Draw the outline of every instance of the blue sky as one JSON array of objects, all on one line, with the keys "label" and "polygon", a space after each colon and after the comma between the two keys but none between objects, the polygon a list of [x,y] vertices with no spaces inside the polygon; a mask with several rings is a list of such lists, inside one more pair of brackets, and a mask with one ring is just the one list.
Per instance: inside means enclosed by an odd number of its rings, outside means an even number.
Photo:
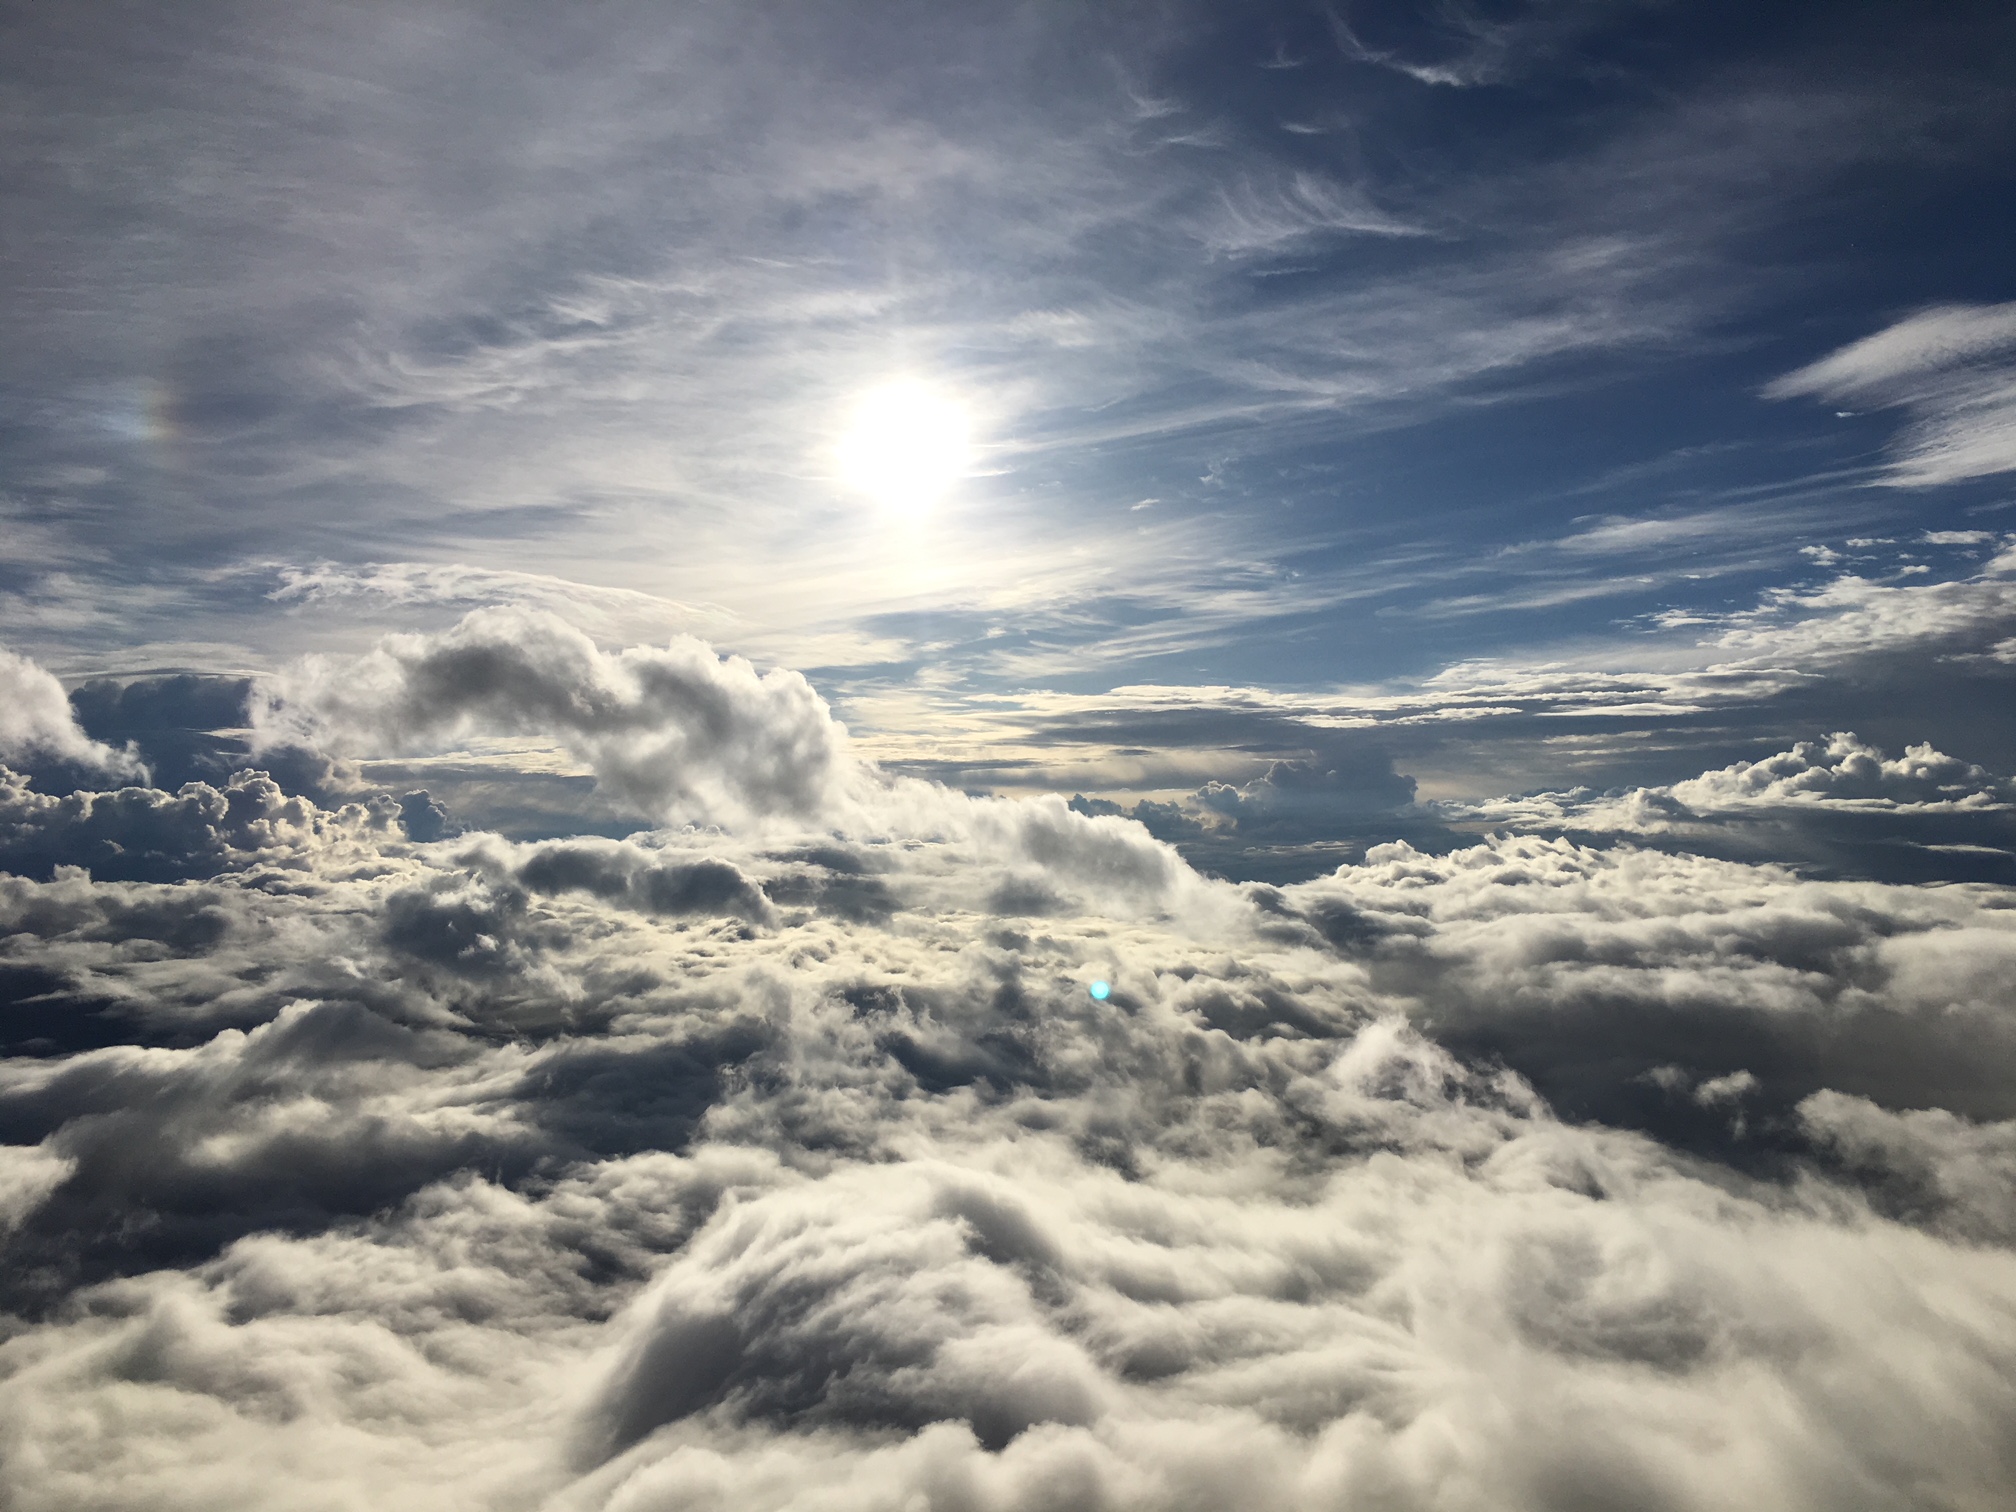
[{"label": "blue sky", "polygon": [[[1478,661],[1644,673],[1715,664],[1714,627],[1844,574],[1916,586],[1968,577],[1993,550],[1927,542],[1925,533],[2009,530],[2007,449],[1925,451],[1942,423],[1998,435],[2008,417],[1937,366],[1864,390],[1785,377],[1934,307],[2007,326],[2011,31],[1996,7],[1583,5],[1536,6],[700,7],[320,9],[314,19],[226,8],[17,14],[3,453],[11,539],[0,635],[63,672],[244,671],[526,595],[570,603],[612,641],[683,631],[809,676],[888,761],[967,760],[956,733],[982,717],[994,753],[967,782],[1173,792],[1203,768],[1235,781],[1311,745],[1294,724],[1228,751],[1164,730],[1170,760],[1005,754],[1004,695],[1053,739],[1123,686],[1389,692]],[[907,374],[970,406],[978,464],[920,529],[890,530],[834,479],[829,446],[860,391]],[[1844,688],[1841,709],[1752,707],[1701,754],[1747,754],[1873,716]],[[1576,774],[1451,748],[1418,757],[1437,789],[1483,794]],[[1976,699],[1908,734],[1999,756]],[[2011,348],[1992,340],[1958,366],[1992,388]],[[1700,761],[1604,766],[1608,780],[1682,776]]]}]

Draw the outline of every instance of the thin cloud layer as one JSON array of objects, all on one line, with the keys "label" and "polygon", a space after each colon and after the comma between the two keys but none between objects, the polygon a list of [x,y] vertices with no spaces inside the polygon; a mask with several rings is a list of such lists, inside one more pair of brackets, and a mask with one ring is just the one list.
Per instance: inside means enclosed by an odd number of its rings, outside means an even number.
[{"label": "thin cloud layer", "polygon": [[1927,487],[2016,470],[2016,303],[1981,306],[1944,306],[1920,312],[1771,383],[1763,391],[1767,398],[1814,396],[1840,403],[1885,408],[1904,407],[1913,421],[1896,442],[1885,480],[1898,486]]}]

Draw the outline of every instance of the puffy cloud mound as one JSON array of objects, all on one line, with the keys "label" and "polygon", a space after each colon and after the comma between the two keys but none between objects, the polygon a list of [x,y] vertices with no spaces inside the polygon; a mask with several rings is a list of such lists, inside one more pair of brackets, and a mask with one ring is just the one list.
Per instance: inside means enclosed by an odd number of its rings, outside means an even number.
[{"label": "puffy cloud mound", "polygon": [[734,822],[774,816],[802,821],[826,818],[840,803],[853,765],[846,754],[844,730],[801,674],[781,669],[760,675],[741,658],[722,658],[691,636],[608,654],[557,615],[523,608],[487,608],[474,611],[441,635],[393,635],[361,659],[312,658],[260,688],[252,708],[257,748],[326,744],[384,754],[438,749],[481,735],[538,735],[561,739],[609,787],[650,817]]},{"label": "puffy cloud mound", "polygon": [[18,765],[56,761],[102,775],[133,777],[146,775],[137,755],[130,747],[121,751],[90,737],[78,723],[63,687],[52,674],[31,660],[0,648],[0,760]]},{"label": "puffy cloud mound", "polygon": [[1587,788],[1468,803],[1442,803],[1436,810],[1453,821],[1590,836],[1605,835],[1819,865],[1839,871],[1883,874],[1916,864],[1928,876],[1943,875],[1959,864],[1968,880],[2016,878],[2010,855],[2016,848],[2016,786],[1980,767],[1919,743],[1895,759],[1850,732],[1837,732],[1823,742],[1807,741],[1757,761],[1740,761],[1667,786],[1597,792]]},{"label": "puffy cloud mound", "polygon": [[[1711,856],[1504,835],[1434,856],[1394,843],[1315,881],[1282,887],[1209,881],[1128,818],[862,776],[832,736],[823,824],[705,764],[815,701],[705,652],[668,657],[728,701],[716,726],[649,654],[572,649],[580,699],[543,704],[523,690],[552,643],[506,650],[482,622],[380,650],[361,684],[305,677],[274,714],[401,740],[507,728],[693,755],[653,792],[732,807],[744,826],[512,842],[485,832],[418,844],[392,799],[326,809],[253,774],[224,785],[47,796],[15,783],[10,822],[42,848],[0,882],[0,1475],[20,1508],[540,1507],[556,1512],[795,1508],[1631,1508],[1996,1506],[2016,1460],[2016,1250],[2008,1195],[2016,1111],[2016,892],[1828,880]],[[1921,750],[1895,762],[1842,740],[1699,779],[1727,804],[1981,807],[1976,772]],[[411,691],[473,644],[507,693],[407,722]]]},{"label": "puffy cloud mound", "polygon": [[1789,751],[1754,762],[1741,762],[1674,785],[1668,792],[1696,814],[1761,803],[1871,802],[1890,805],[1949,804],[1981,809],[2007,800],[2010,790],[1981,767],[1947,756],[1925,743],[1909,747],[1901,758],[1891,759],[1850,732],[1837,732],[1824,743],[1800,742]]},{"label": "puffy cloud mound", "polygon": [[666,859],[635,846],[593,837],[538,845],[511,869],[517,882],[540,893],[580,891],[649,913],[673,915],[707,913],[738,916],[760,923],[772,921],[775,912],[766,894],[736,866],[718,858]]},{"label": "puffy cloud mound", "polygon": [[150,787],[132,786],[108,792],[80,790],[59,797],[36,792],[27,779],[0,766],[0,869],[42,876],[64,866],[82,867],[103,879],[161,881],[212,876],[256,858],[297,863],[304,855],[344,842],[400,833],[407,818],[423,830],[438,828],[440,818],[423,792],[395,801],[388,794],[329,810],[285,791],[265,771],[239,771],[220,787],[193,781],[172,794]]},{"label": "puffy cloud mound", "polygon": [[1941,753],[1928,744],[1913,745],[1895,760],[1851,732],[1837,732],[1823,742],[1801,741],[1788,750],[1756,761],[1741,761],[1668,786],[1599,793],[1586,789],[1442,807],[1453,816],[1487,819],[1526,826],[1570,823],[1591,831],[1649,832],[1675,822],[1792,805],[1893,811],[1905,809],[1989,811],[2007,806],[2012,800],[2012,786],[1981,767]]},{"label": "puffy cloud mound", "polygon": [[1404,1003],[1446,1046],[1517,1068],[1563,1113],[1649,1129],[1674,1142],[1748,1164],[1783,1150],[1797,1101],[1825,1087],[1875,1098],[1889,1106],[1943,1106],[1981,1119],[2016,1117],[2016,1020],[2007,1009],[2016,974],[2016,925],[2007,889],[1806,882],[1786,871],[1695,856],[1516,837],[1431,858],[1400,844],[1375,849],[1364,864],[1280,893],[1281,905],[1351,952],[1380,994]]}]

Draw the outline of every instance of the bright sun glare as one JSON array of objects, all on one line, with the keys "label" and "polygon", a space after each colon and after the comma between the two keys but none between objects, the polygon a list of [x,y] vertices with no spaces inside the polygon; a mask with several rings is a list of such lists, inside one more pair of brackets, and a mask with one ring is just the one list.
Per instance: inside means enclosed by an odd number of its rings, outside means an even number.
[{"label": "bright sun glare", "polygon": [[970,470],[972,459],[971,424],[963,404],[916,380],[900,380],[878,387],[860,399],[838,448],[839,472],[844,482],[888,511],[919,515],[937,502]]}]

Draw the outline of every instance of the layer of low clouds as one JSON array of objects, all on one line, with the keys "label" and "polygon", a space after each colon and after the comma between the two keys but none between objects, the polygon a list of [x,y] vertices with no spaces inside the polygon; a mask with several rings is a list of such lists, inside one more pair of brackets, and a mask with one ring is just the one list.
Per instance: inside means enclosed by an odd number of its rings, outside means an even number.
[{"label": "layer of low clouds", "polygon": [[[6,791],[0,1153],[9,1332],[0,1349],[0,1459],[18,1505],[499,1507],[1078,1506],[1448,1507],[1992,1504],[2008,1480],[2016,1401],[2016,1262],[2006,1190],[2016,1136],[2016,917],[2006,887],[1812,880],[1782,866],[1532,834],[1469,839],[1437,855],[1398,841],[1295,886],[1210,881],[1135,822],[1046,800],[974,799],[800,740],[787,747],[846,798],[810,817],[730,788],[708,824],[525,843],[448,827],[430,804],[367,792],[332,808],[247,770],[215,787]],[[830,715],[696,643],[587,655],[548,624],[478,615],[455,629],[302,668],[265,697],[350,754],[502,727],[566,743],[609,728],[682,751],[678,792],[714,793],[715,734]],[[1695,815],[1782,809],[2002,812],[1997,778],[1925,747],[1890,756],[1843,735],[1673,785]],[[1375,763],[1202,790],[1223,817],[1283,822],[1300,794],[1348,787],[1362,812],[1407,800],[1407,783]],[[604,779],[644,811],[662,800],[613,760]]]}]

